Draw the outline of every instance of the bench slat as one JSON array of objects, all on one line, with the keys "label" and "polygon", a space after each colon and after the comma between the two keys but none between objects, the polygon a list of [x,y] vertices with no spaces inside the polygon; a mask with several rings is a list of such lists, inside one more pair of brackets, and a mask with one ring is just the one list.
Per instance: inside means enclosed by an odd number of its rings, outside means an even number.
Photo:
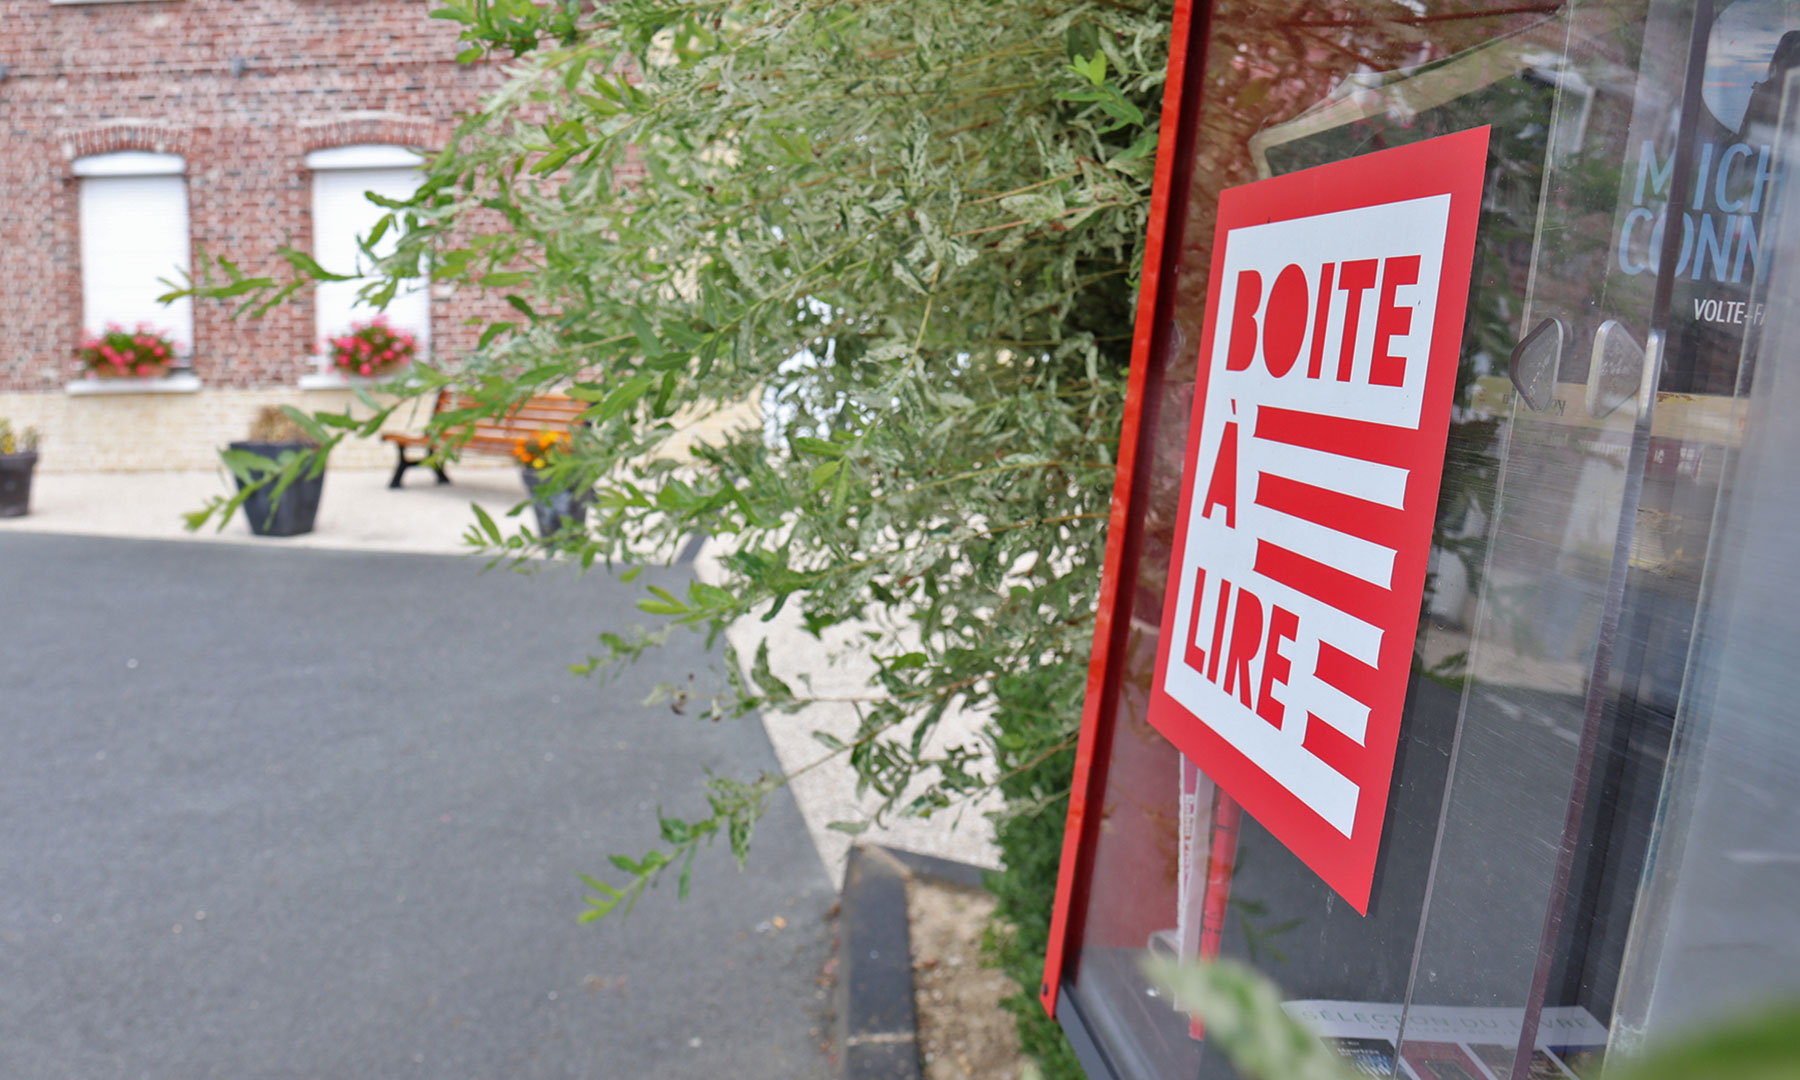
[{"label": "bench slat", "polygon": [[[500,417],[480,416],[462,427],[468,438],[461,445],[461,450],[511,457],[519,440],[546,430],[555,431],[573,426],[576,417],[588,408],[590,404],[562,395],[539,395],[530,398]],[[444,391],[439,394],[433,410],[433,416],[448,412],[479,407],[478,403],[468,396]],[[441,441],[455,443],[455,439],[440,439],[421,434],[384,432],[381,439],[404,447],[433,445]]]},{"label": "bench slat", "polygon": [[476,422],[512,424],[541,420],[557,422],[567,422],[579,415],[584,410],[580,408],[568,409],[542,409],[531,408],[518,410],[501,416],[484,415],[477,418]]}]

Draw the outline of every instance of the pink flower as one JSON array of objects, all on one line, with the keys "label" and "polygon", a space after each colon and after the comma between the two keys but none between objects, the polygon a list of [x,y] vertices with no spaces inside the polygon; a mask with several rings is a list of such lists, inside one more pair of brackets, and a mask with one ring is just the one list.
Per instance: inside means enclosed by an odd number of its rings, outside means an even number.
[{"label": "pink flower", "polygon": [[162,345],[158,345],[154,348],[153,355],[159,359],[166,358],[166,350]]},{"label": "pink flower", "polygon": [[365,362],[360,365],[358,369],[361,375],[367,376],[371,374],[371,366]]},{"label": "pink flower", "polygon": [[122,369],[126,366],[123,358],[116,353],[107,358],[116,367]]},{"label": "pink flower", "polygon": [[145,363],[140,363],[136,369],[137,375],[149,375],[152,371],[152,365]]},{"label": "pink flower", "polygon": [[381,358],[385,361],[393,361],[395,358],[395,352],[391,349],[384,350]]}]

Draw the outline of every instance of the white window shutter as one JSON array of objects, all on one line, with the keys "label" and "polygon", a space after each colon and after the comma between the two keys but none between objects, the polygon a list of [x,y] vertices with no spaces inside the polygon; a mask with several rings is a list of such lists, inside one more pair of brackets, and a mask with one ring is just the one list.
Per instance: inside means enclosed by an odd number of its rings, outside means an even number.
[{"label": "white window shutter", "polygon": [[[360,154],[318,152],[308,158],[315,167],[312,176],[314,257],[327,272],[361,274],[369,263],[358,247],[358,237],[368,235],[387,210],[368,201],[364,193],[372,192],[389,199],[408,199],[422,180],[418,168],[403,166],[368,167],[366,161],[394,159]],[[354,323],[372,321],[380,312],[358,301],[357,294],[368,279],[359,277],[352,281],[319,283],[315,291],[316,325],[319,344],[350,330]],[[420,279],[400,291],[387,306],[386,319],[391,326],[414,333],[421,359],[429,354],[430,307],[427,281]],[[380,255],[393,251],[399,235],[391,230],[375,248]],[[335,167],[340,161],[350,167]]]},{"label": "white window shutter", "polygon": [[[185,177],[179,174],[123,175],[108,171],[112,159],[128,155],[104,155],[78,161],[80,245],[84,331],[98,334],[114,324],[132,330],[141,324],[172,336],[185,356],[193,344],[192,300],[184,298],[166,306],[156,302],[190,267],[188,196]],[[164,155],[129,155],[133,158],[160,158]]]}]

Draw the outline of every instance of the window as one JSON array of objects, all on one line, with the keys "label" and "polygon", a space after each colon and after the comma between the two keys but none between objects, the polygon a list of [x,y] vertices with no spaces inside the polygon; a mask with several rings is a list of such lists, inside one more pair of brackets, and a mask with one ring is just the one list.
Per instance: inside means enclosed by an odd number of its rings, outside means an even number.
[{"label": "window", "polygon": [[82,280],[82,327],[93,334],[113,325],[133,327],[143,324],[171,335],[184,356],[193,341],[192,303],[185,298],[165,306],[156,300],[190,268],[188,199],[184,160],[178,155],[128,151],[78,158],[73,167],[79,182],[80,263]]},{"label": "window", "polygon": [[[391,200],[411,197],[420,182],[421,155],[403,147],[387,145],[361,145],[314,151],[305,160],[312,173],[313,256],[325,269],[334,273],[361,273],[369,264],[358,245],[358,237],[366,237],[387,211],[366,198],[369,191]],[[380,313],[357,299],[367,277],[348,281],[319,283],[316,290],[316,331],[321,342],[349,331],[355,323],[370,321]],[[428,354],[430,314],[427,284],[422,281],[402,290],[390,302],[384,315],[391,326],[414,333],[421,357]],[[376,247],[378,255],[393,251],[397,235],[390,231]]]}]

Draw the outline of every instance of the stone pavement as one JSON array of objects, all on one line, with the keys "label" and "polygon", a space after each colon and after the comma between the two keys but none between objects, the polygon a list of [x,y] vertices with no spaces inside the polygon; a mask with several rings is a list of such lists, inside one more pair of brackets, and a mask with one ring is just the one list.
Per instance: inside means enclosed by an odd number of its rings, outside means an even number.
[{"label": "stone pavement", "polygon": [[438,485],[427,469],[409,470],[403,490],[388,489],[392,469],[328,469],[315,532],[288,538],[255,538],[240,514],[221,532],[210,524],[197,532],[185,531],[182,514],[201,508],[209,498],[231,492],[231,479],[223,469],[170,472],[38,473],[33,484],[30,514],[19,518],[0,518],[0,536],[9,531],[46,532],[135,538],[249,543],[274,548],[313,548],[453,554],[468,550],[460,538],[473,520],[469,504],[478,503],[499,521],[525,497],[518,469],[503,465],[451,466],[452,485]]},{"label": "stone pavement", "polygon": [[[168,543],[34,531],[12,522],[0,537],[0,1076],[10,1080],[593,1077],[826,1077],[824,996],[815,979],[830,950],[826,912],[836,897],[792,801],[778,794],[757,830],[751,869],[740,874],[722,849],[702,853],[687,902],[668,880],[627,920],[577,926],[582,871],[606,872],[605,854],[655,846],[654,809],[698,813],[704,769],[746,776],[776,764],[757,724],[705,724],[638,704],[658,680],[718,685],[719,659],[686,633],[610,682],[574,679],[563,669],[571,651],[600,628],[625,622],[640,588],[554,566],[532,574],[482,573],[472,560],[295,545]],[[52,515],[83,488],[47,483],[35,526],[73,525]],[[114,505],[85,522],[94,533],[164,516]],[[340,512],[358,506],[358,479],[333,475],[326,500]],[[681,565],[645,574],[671,588],[690,571]],[[380,492],[425,506],[435,491]]]},{"label": "stone pavement", "polygon": [[[764,638],[769,642],[770,668],[793,687],[830,700],[813,702],[795,713],[763,716],[764,727],[783,769],[791,773],[827,754],[812,732],[823,730],[850,744],[861,725],[854,699],[868,695],[874,664],[861,649],[865,623],[847,623],[828,629],[818,640],[804,630],[798,604],[789,604],[769,623],[755,616],[737,621],[727,633],[732,645],[747,664]],[[992,868],[999,865],[992,824],[982,813],[1000,808],[996,794],[974,806],[942,812],[929,819],[888,819],[855,839]],[[828,826],[834,821],[860,821],[879,801],[874,794],[858,797],[850,768],[831,766],[814,769],[796,777],[791,786],[831,880],[841,883],[852,837]],[[928,752],[978,741],[982,715],[954,707],[945,714],[924,745]],[[712,578],[709,548],[695,561],[702,576]]]}]

